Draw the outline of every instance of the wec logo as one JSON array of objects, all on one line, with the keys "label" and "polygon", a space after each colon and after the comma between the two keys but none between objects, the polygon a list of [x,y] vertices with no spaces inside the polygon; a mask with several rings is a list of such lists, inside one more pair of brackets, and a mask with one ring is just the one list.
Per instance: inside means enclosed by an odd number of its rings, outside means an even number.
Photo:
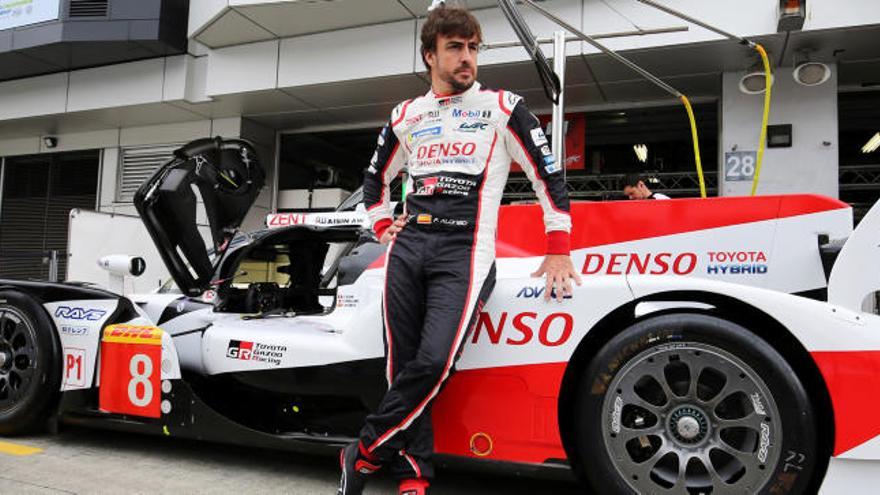
[{"label": "wec logo", "polygon": [[74,320],[98,321],[107,313],[105,310],[91,309],[76,307],[59,306],[56,310],[54,314],[55,317]]},{"label": "wec logo", "polygon": [[468,123],[466,122],[461,124],[458,130],[462,132],[475,132],[479,131],[486,130],[488,123],[476,122]]}]

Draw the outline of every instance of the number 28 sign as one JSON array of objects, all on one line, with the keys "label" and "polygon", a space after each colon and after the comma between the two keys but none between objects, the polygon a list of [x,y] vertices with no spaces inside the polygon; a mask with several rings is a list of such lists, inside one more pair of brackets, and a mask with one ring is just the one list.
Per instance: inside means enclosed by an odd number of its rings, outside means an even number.
[{"label": "number 28 sign", "polygon": [[160,417],[160,401],[162,330],[156,327],[119,324],[108,326],[103,332],[101,344],[101,360],[99,394],[99,405],[101,411],[155,418]]},{"label": "number 28 sign", "polygon": [[754,151],[737,151],[735,152],[726,152],[724,169],[726,181],[751,181],[754,177],[757,160],[757,153]]}]

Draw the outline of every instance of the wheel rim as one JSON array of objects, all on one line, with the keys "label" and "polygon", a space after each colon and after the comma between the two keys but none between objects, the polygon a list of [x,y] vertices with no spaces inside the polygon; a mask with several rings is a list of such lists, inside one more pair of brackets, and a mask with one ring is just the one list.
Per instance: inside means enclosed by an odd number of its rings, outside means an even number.
[{"label": "wheel rim", "polygon": [[6,410],[13,407],[27,396],[37,365],[35,341],[36,335],[32,324],[23,314],[13,308],[5,307],[0,309],[0,410]]},{"label": "wheel rim", "polygon": [[618,472],[637,493],[695,493],[730,494],[754,493],[767,482],[780,455],[782,432],[777,405],[766,384],[753,369],[731,354],[716,347],[698,343],[683,343],[670,346],[660,346],[643,352],[627,363],[611,382],[603,404],[602,434],[611,460]]}]

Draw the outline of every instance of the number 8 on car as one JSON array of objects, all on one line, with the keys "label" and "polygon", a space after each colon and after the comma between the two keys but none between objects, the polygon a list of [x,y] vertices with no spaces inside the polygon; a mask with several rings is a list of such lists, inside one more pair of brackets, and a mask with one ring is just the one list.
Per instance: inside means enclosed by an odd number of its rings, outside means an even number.
[{"label": "number 8 on car", "polygon": [[99,407],[101,411],[155,418],[160,417],[160,403],[161,399],[160,386],[161,372],[162,330],[152,326],[138,326],[123,324],[107,326],[102,335],[101,350]]}]

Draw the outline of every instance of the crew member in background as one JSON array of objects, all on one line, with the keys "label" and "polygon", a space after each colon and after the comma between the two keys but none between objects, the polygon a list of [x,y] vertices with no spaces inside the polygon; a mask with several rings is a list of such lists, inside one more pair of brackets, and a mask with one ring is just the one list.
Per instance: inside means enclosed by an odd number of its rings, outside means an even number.
[{"label": "crew member in background", "polygon": [[[553,293],[559,301],[572,292],[571,281],[581,282],[569,256],[571,219],[561,164],[555,161],[539,122],[515,93],[483,89],[476,80],[481,28],[475,17],[463,8],[439,7],[430,12],[421,31],[421,53],[431,78],[431,91],[397,106],[379,137],[377,150],[364,176],[364,202],[377,238],[383,243],[389,243],[383,303],[387,351],[387,379],[390,386],[377,410],[367,417],[359,439],[342,450],[339,495],[361,494],[367,476],[383,467],[400,480],[400,495],[423,495],[433,474],[433,436],[430,407],[449,376],[469,329],[473,327],[494,285],[495,240],[499,207],[512,159],[523,165],[542,207],[547,238],[546,256],[534,276],[546,275],[546,299]],[[405,165],[411,181],[403,215],[392,219],[389,185]]]},{"label": "crew member in background", "polygon": [[624,180],[624,187],[623,192],[630,200],[653,199],[661,200],[662,199],[670,199],[670,197],[661,193],[653,193],[647,186],[642,176],[635,174],[627,174]]}]

